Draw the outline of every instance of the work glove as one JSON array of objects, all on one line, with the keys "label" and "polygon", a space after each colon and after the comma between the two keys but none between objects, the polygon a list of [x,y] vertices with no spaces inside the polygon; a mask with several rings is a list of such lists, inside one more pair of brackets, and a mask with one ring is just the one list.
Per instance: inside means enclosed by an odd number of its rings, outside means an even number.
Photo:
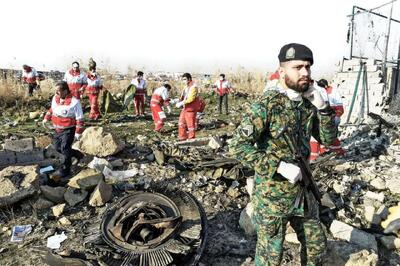
[{"label": "work glove", "polygon": [[45,128],[51,130],[49,129],[53,129],[53,126],[52,126],[50,121],[46,120],[43,120],[42,122],[42,126]]},{"label": "work glove", "polygon": [[81,136],[81,134],[75,133],[74,138],[74,140],[79,141]]},{"label": "work glove", "polygon": [[340,117],[336,116],[335,115],[334,120],[335,126],[339,126],[339,125],[341,121]]},{"label": "work glove", "polygon": [[184,105],[184,101],[181,101],[176,103],[176,108],[180,108]]},{"label": "work glove", "polygon": [[325,109],[328,105],[327,104],[324,100],[322,96],[319,91],[312,86],[310,86],[310,87],[307,91],[302,94],[303,97],[307,99],[319,110]]},{"label": "work glove", "polygon": [[291,183],[294,184],[298,181],[302,180],[302,176],[301,169],[296,165],[295,164],[287,163],[283,161],[281,161],[276,172],[282,175],[285,178]]},{"label": "work glove", "polygon": [[180,101],[179,100],[178,98],[174,98],[176,99],[171,99],[170,101],[170,105],[171,103],[172,105]]}]

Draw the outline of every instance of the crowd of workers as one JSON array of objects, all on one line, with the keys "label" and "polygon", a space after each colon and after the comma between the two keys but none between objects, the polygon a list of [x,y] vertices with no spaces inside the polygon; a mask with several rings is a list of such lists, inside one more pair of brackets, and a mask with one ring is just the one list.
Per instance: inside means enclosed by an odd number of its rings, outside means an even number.
[{"label": "crowd of workers", "polygon": [[[341,155],[345,153],[337,136],[338,126],[344,110],[339,92],[324,79],[314,82],[311,78],[311,66],[314,60],[311,50],[302,44],[291,43],[282,47],[278,56],[280,64],[278,70],[269,76],[262,98],[253,104],[237,128],[230,145],[230,153],[245,165],[255,170],[255,195],[252,200],[255,211],[253,222],[256,228],[258,236],[255,265],[279,265],[282,257],[282,245],[286,226],[288,221],[296,231],[303,248],[301,254],[304,265],[317,265],[326,247],[326,239],[320,224],[316,200],[311,192],[299,185],[304,177],[303,173],[290,154],[291,145],[280,140],[282,132],[288,132],[295,138],[301,154],[310,161],[316,160],[318,156],[329,150]],[[101,79],[96,70],[96,64],[92,59],[89,63],[89,70],[86,74],[81,70],[78,62],[73,62],[71,69],[66,72],[63,81],[56,82],[56,93],[51,102],[51,107],[46,114],[43,123],[46,128],[53,128],[56,132],[54,139],[56,149],[65,156],[65,161],[58,174],[61,178],[68,177],[71,173],[71,157],[81,159],[83,154],[71,148],[74,139],[78,140],[83,130],[83,112],[80,100],[84,92],[88,95],[90,106],[89,119],[100,119],[98,96],[103,87]],[[195,138],[200,116],[204,115],[205,101],[199,96],[199,89],[189,72],[181,76],[183,87],[179,98],[170,99],[171,85],[167,83],[153,90],[150,105],[155,131],[161,132],[172,105],[181,110],[178,122],[178,137],[181,141]],[[135,116],[140,117],[145,115],[147,85],[143,72],[139,71],[130,83],[135,87],[134,104]],[[226,116],[228,113],[228,96],[233,87],[222,73],[212,87],[218,95],[218,110],[221,115],[223,103]],[[39,78],[34,68],[24,65],[23,81],[27,84],[29,96],[39,85]]]}]

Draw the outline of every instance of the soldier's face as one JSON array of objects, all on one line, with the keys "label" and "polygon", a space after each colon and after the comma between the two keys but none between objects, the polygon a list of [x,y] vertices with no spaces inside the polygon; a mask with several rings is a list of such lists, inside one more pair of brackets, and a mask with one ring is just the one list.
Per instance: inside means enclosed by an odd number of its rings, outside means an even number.
[{"label": "soldier's face", "polygon": [[285,63],[281,65],[280,70],[280,76],[284,81],[287,87],[294,90],[298,92],[303,92],[307,91],[310,85],[311,79],[311,71],[310,66],[311,68],[310,62],[301,60],[292,60]]}]

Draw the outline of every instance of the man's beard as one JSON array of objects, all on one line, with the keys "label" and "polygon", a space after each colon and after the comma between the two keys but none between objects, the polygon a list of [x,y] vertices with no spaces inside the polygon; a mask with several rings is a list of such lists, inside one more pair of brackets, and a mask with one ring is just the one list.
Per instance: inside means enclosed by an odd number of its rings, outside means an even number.
[{"label": "man's beard", "polygon": [[[301,79],[296,82],[293,82],[286,74],[285,76],[285,82],[288,88],[292,89],[293,90],[301,93],[306,91],[309,89],[310,83],[310,79]],[[305,83],[299,84],[300,81],[308,81]]]}]

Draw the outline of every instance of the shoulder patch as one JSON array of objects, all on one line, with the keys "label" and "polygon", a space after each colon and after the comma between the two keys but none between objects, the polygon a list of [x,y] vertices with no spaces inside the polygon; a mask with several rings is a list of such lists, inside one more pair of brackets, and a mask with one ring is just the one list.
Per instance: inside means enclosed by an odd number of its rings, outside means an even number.
[{"label": "shoulder patch", "polygon": [[251,137],[249,136],[253,135],[254,131],[254,126],[252,125],[245,125],[241,130],[242,134],[246,137]]}]

